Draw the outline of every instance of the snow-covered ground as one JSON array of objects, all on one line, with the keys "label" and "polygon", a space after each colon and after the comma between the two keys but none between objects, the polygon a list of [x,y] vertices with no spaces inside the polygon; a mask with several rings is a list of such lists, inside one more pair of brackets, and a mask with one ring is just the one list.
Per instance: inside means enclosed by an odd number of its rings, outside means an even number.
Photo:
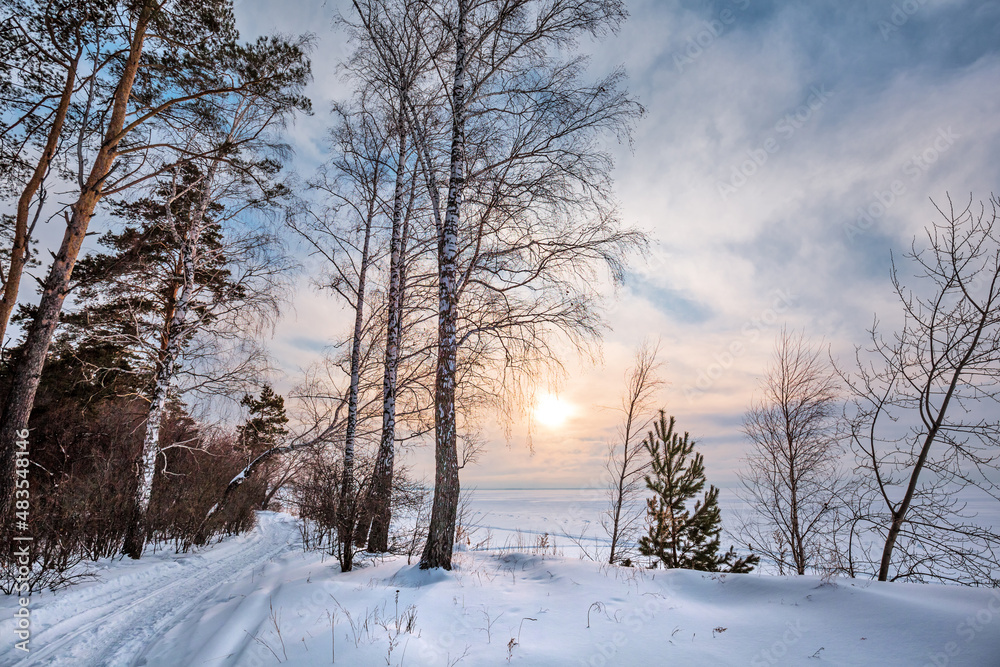
[{"label": "snow-covered ground", "polygon": [[888,584],[841,580],[826,582],[814,577],[789,578],[613,568],[570,557],[526,551],[460,552],[453,572],[422,572],[403,558],[392,558],[343,574],[332,559],[299,550],[296,521],[284,514],[263,513],[255,531],[185,556],[161,552],[140,561],[101,562],[98,581],[32,597],[32,649],[28,656],[14,649],[13,598],[0,598],[0,664],[48,665],[247,666],[281,665],[564,665],[1000,665],[1000,591],[934,585]]}]

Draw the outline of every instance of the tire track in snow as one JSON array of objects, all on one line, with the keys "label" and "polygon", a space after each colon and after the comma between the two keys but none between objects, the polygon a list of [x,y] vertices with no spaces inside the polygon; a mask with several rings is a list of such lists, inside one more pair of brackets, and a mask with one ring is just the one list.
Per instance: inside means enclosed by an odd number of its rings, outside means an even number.
[{"label": "tire track in snow", "polygon": [[[135,577],[146,580],[142,586],[129,588],[131,578],[126,575],[120,583],[121,594],[111,599],[93,600],[98,596],[90,589],[83,590],[75,600],[71,590],[62,600],[57,598],[58,609],[68,611],[32,637],[32,652],[15,665],[23,667],[70,665],[115,667],[142,664],[141,657],[151,645],[221,586],[239,579],[290,549],[295,537],[290,523],[268,519],[256,527],[250,540],[233,543],[234,553],[204,563],[192,562],[181,568],[171,567],[152,577]],[[7,660],[16,656],[12,647],[0,662],[8,664]],[[99,605],[82,613],[80,608],[94,602]],[[212,558],[211,550],[205,550],[205,557]]]},{"label": "tire track in snow", "polygon": [[44,623],[46,630],[70,621],[83,622],[90,617],[103,614],[106,607],[134,602],[137,591],[150,589],[160,583],[174,583],[185,576],[188,568],[212,563],[212,558],[225,559],[229,551],[251,548],[265,539],[262,531],[256,529],[243,536],[239,545],[234,541],[217,544],[204,551],[185,556],[178,560],[161,560],[148,565],[140,560],[141,566],[134,571],[112,571],[112,577],[105,581],[98,575],[95,584],[78,589],[72,586],[59,592],[56,598],[48,600],[46,604],[34,612]]}]

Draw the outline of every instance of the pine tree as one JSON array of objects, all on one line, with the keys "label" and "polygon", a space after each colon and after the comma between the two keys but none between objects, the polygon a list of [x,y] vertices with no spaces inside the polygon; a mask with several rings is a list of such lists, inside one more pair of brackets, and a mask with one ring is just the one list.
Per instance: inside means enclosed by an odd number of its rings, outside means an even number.
[{"label": "pine tree", "polygon": [[[90,255],[79,262],[76,269],[78,311],[62,316],[65,332],[80,339],[79,347],[106,346],[111,354],[96,359],[109,365],[92,369],[97,375],[119,376],[129,372],[142,379],[140,393],[148,403],[144,442],[136,462],[138,477],[134,528],[126,543],[127,554],[139,558],[144,541],[144,517],[150,501],[160,449],[160,430],[170,401],[188,390],[217,393],[258,374],[262,363],[260,349],[252,340],[255,322],[266,321],[277,308],[275,278],[284,262],[267,249],[277,244],[267,232],[243,227],[243,213],[251,208],[267,208],[273,188],[266,188],[261,200],[241,201],[241,177],[233,178],[214,161],[205,168],[192,162],[181,166],[154,188],[150,197],[115,205],[116,216],[129,224],[119,233],[109,232],[100,241],[109,252]],[[275,168],[255,169],[262,184]],[[273,190],[275,197],[283,194],[280,188]],[[260,194],[255,184],[250,194]]]},{"label": "pine tree", "polygon": [[668,568],[683,568],[704,571],[742,573],[750,572],[759,559],[755,554],[739,559],[732,547],[723,555],[719,555],[721,524],[717,487],[711,486],[690,510],[687,504],[704,490],[706,480],[702,454],[693,452],[695,444],[686,431],[682,437],[675,432],[675,418],[671,416],[668,423],[665,413],[661,410],[659,421],[654,424],[656,432],[650,432],[644,443],[651,457],[651,474],[645,477],[647,487],[656,494],[647,500],[649,526],[647,535],[641,538],[639,547],[642,555],[655,557]]},{"label": "pine tree", "polygon": [[[67,153],[72,145],[76,164],[67,166],[77,177],[78,190],[66,201],[65,231],[42,284],[41,295],[0,416],[0,514],[6,514],[15,493],[14,454],[19,432],[26,428],[44,366],[92,218],[105,197],[121,195],[176,169],[181,164],[198,160],[235,164],[232,153],[237,141],[231,137],[221,146],[192,135],[192,128],[220,130],[231,117],[218,112],[239,105],[239,131],[262,118],[276,127],[297,110],[308,111],[308,101],[300,94],[309,77],[306,38],[293,43],[279,37],[261,38],[250,44],[239,44],[231,0],[129,0],[72,2],[103,18],[82,46],[69,39],[79,31],[64,28],[61,10],[53,13],[59,29],[39,36],[40,48],[62,54],[78,45],[86,55],[92,85],[70,85],[74,100],[71,108],[83,110],[85,128],[70,141],[55,140]],[[247,141],[269,135],[258,124]],[[16,221],[15,237],[26,238],[23,222]],[[19,245],[12,255],[12,267],[24,255]],[[46,129],[50,139],[60,134],[54,126]],[[50,0],[43,5],[59,8],[63,3]],[[235,129],[231,122],[222,131]]]},{"label": "pine tree", "polygon": [[[239,442],[246,451],[248,465],[257,460],[262,454],[280,446],[282,441],[288,433],[286,425],[289,421],[285,409],[283,396],[275,393],[269,384],[263,384],[259,398],[246,393],[240,404],[248,409],[248,420],[238,428]],[[276,475],[275,460],[270,458],[259,465],[262,469],[258,476],[265,481],[253,501],[261,510],[266,510],[271,500],[287,479],[287,472],[283,475]]]},{"label": "pine tree", "polygon": [[259,399],[247,393],[241,401],[241,405],[247,408],[249,413],[247,421],[239,428],[239,440],[251,455],[255,456],[278,445],[279,441],[289,432],[285,425],[289,422],[285,409],[283,396],[275,393],[269,384],[263,384]]}]

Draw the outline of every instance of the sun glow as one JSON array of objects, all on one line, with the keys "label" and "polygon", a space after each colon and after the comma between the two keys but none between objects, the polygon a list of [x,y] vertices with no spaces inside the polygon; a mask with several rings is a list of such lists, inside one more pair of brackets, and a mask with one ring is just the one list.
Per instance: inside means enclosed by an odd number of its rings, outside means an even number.
[{"label": "sun glow", "polygon": [[554,427],[564,424],[575,411],[575,408],[570,404],[551,394],[546,394],[538,397],[534,411],[534,417],[540,423],[547,426]]}]

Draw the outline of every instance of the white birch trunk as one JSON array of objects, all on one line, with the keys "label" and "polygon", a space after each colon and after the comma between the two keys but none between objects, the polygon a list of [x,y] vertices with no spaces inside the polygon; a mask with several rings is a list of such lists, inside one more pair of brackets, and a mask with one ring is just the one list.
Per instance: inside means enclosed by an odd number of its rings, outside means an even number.
[{"label": "white birch trunk", "polygon": [[178,360],[184,344],[190,333],[188,319],[196,289],[195,278],[200,258],[198,250],[206,214],[211,198],[210,192],[218,166],[218,162],[212,162],[204,179],[200,201],[190,218],[188,228],[181,234],[168,206],[168,224],[172,225],[175,238],[181,241],[181,270],[182,283],[172,318],[166,323],[165,342],[159,361],[155,385],[150,399],[142,448],[137,465],[137,482],[133,520],[124,550],[131,558],[139,558],[146,539],[146,518],[149,508],[158,458],[160,454],[160,431],[170,392],[176,378]]},{"label": "white birch trunk", "polygon": [[435,396],[435,489],[428,537],[420,564],[423,569],[440,567],[451,570],[459,493],[455,399],[455,385],[458,343],[457,337],[458,297],[456,280],[457,268],[458,236],[464,185],[466,98],[466,32],[467,0],[458,0],[458,25],[455,34],[455,66],[452,99],[453,121],[447,208],[439,238],[438,253],[439,295],[438,348]]},{"label": "white birch trunk", "polygon": [[355,441],[358,417],[358,402],[360,378],[360,358],[364,319],[364,309],[367,273],[370,261],[369,251],[375,208],[374,199],[368,206],[356,296],[355,317],[350,365],[351,377],[348,398],[348,413],[345,431],[344,458],[340,493],[338,531],[338,539],[344,552],[341,561],[342,570],[350,571],[352,563],[351,550],[353,545],[356,508],[354,496],[354,473]]},{"label": "white birch trunk", "polygon": [[404,219],[405,164],[407,149],[407,136],[400,110],[399,143],[391,227],[388,305],[383,380],[383,408],[381,437],[374,470],[370,496],[367,501],[365,510],[370,515],[370,531],[368,535],[368,551],[383,552],[388,549],[388,531],[391,518],[391,496],[393,476],[397,380],[402,321],[403,283],[403,267],[405,247]]},{"label": "white birch trunk", "polygon": [[366,276],[369,265],[369,251],[372,222],[372,217],[371,213],[366,223],[365,238],[363,245],[357,292],[356,311],[352,342],[351,363],[351,376],[348,401],[348,414],[346,428],[344,456],[345,481],[353,469],[356,431],[358,418],[358,401],[360,378],[360,357],[364,317],[364,301],[366,290]]}]

